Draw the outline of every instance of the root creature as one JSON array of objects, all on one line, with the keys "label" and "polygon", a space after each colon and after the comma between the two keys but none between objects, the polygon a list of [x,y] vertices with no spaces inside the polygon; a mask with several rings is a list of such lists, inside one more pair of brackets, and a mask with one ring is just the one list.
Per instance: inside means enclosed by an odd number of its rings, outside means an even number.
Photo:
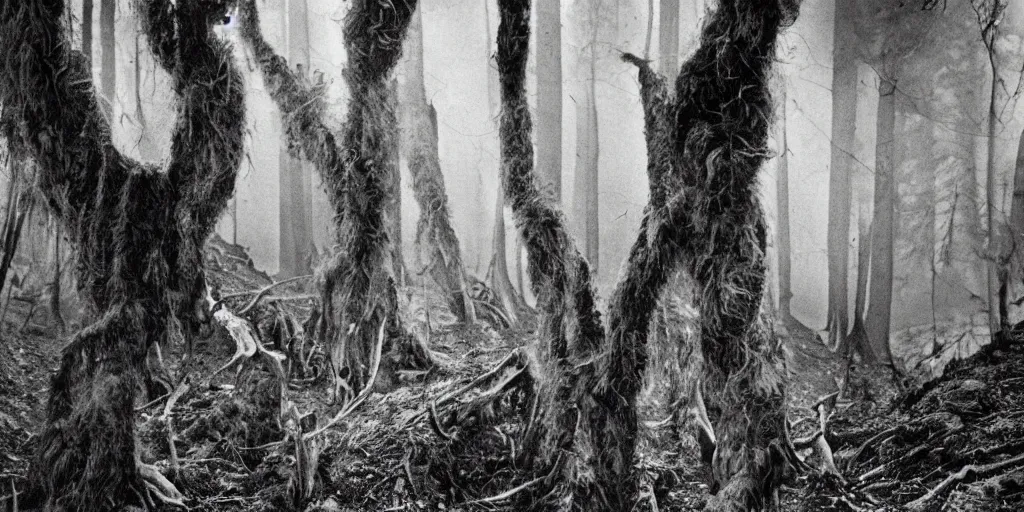
[{"label": "root creature", "polygon": [[780,28],[794,20],[799,6],[790,1],[722,0],[702,32],[699,49],[680,70],[674,94],[670,94],[665,79],[656,76],[642,60],[627,54],[625,59],[639,66],[649,152],[650,201],[620,282],[609,304],[607,333],[595,308],[589,269],[565,231],[562,216],[542,199],[536,184],[530,135],[532,129],[525,93],[525,68],[529,50],[530,0],[499,0],[498,64],[502,96],[501,137],[503,187],[528,251],[530,276],[543,318],[534,381],[532,413],[523,454],[538,472],[558,471],[555,488],[533,493],[533,505],[564,510],[629,510],[636,492],[632,470],[638,430],[636,402],[646,364],[646,342],[653,309],[673,272],[681,266],[695,283],[700,314],[700,339],[710,381],[721,384],[715,399],[723,411],[712,468],[719,491],[708,503],[707,510],[756,510],[769,508],[787,462],[782,349],[761,309],[764,290],[766,224],[757,200],[756,174],[768,155],[767,140],[772,110],[768,80]]},{"label": "root creature", "polygon": [[137,0],[145,32],[158,62],[171,77],[177,101],[177,121],[172,136],[171,155],[165,170],[127,158],[114,147],[109,126],[100,110],[87,59],[70,44],[61,27],[65,5],[62,0],[42,0],[30,2],[0,1],[0,129],[18,157],[35,159],[39,167],[38,186],[52,212],[62,222],[77,251],[77,275],[81,296],[88,302],[93,322],[77,333],[63,350],[60,366],[52,380],[45,427],[39,437],[37,453],[30,470],[31,497],[47,510],[68,511],[112,510],[129,505],[152,507],[159,502],[182,506],[180,494],[157,470],[138,461],[133,411],[149,347],[166,339],[173,330],[191,337],[203,319],[202,299],[205,287],[201,249],[234,190],[235,178],[243,155],[244,87],[228,45],[216,38],[211,27],[223,19],[226,7],[220,0]]}]

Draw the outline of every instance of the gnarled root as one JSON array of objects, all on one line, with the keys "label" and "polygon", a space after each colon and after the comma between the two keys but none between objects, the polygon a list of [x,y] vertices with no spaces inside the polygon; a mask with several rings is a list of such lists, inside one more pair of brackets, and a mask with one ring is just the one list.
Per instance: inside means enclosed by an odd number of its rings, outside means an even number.
[{"label": "gnarled root", "polygon": [[137,462],[138,466],[139,474],[145,486],[146,491],[143,495],[147,507],[153,510],[158,510],[162,506],[172,506],[184,509],[188,507],[183,503],[184,496],[155,466]]}]

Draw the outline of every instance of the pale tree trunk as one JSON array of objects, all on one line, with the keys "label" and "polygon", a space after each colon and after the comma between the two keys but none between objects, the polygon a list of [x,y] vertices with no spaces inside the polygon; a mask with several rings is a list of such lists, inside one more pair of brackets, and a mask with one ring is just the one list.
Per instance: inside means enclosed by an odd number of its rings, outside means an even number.
[{"label": "pale tree trunk", "polygon": [[591,34],[590,43],[585,51],[589,74],[583,87],[582,97],[576,101],[577,127],[577,141],[573,196],[573,207],[578,240],[582,242],[584,256],[590,264],[592,272],[597,272],[599,261],[599,143],[598,123],[595,92],[596,86],[596,55],[597,33],[596,7],[587,4],[584,8],[588,11]]},{"label": "pale tree trunk", "polygon": [[896,103],[895,94],[896,82],[886,77],[880,77],[877,126],[876,161],[874,188],[874,209],[872,225],[870,297],[866,319],[866,329],[875,360],[891,362],[889,343],[893,269],[895,192],[895,113]]},{"label": "pale tree trunk", "polygon": [[777,203],[777,228],[778,246],[777,250],[779,285],[779,313],[783,319],[791,318],[791,301],[792,297],[791,282],[791,248],[790,231],[788,142],[786,124],[787,103],[788,99],[787,94],[786,84],[784,80],[778,96],[779,113],[776,122],[776,138],[778,146],[777,177],[776,185]]},{"label": "pale tree trunk", "polygon": [[1000,334],[1007,325],[1005,291],[1005,269],[1003,264],[1004,256],[998,222],[998,210],[996,206],[997,191],[996,182],[996,140],[998,119],[997,102],[999,86],[998,70],[994,48],[989,47],[988,53],[991,75],[987,125],[986,164],[986,182],[985,193],[986,197],[987,245],[988,260],[987,269],[987,284],[990,334],[993,341],[998,340]]},{"label": "pale tree trunk", "polygon": [[828,237],[827,242],[829,295],[827,327],[829,331],[829,344],[838,349],[844,349],[848,325],[848,266],[850,211],[850,175],[852,171],[856,124],[857,76],[856,37],[852,20],[857,12],[853,0],[837,0],[834,24],[833,74],[832,83],[832,131],[829,191]]},{"label": "pale tree trunk", "polygon": [[1011,199],[1009,229],[1010,233],[1009,238],[1012,243],[1012,250],[1009,263],[1010,268],[1007,287],[1013,293],[1012,300],[1014,305],[1018,306],[1024,291],[1024,132],[1022,132],[1019,141],[1015,165],[1013,184],[1013,194]]},{"label": "pale tree trunk", "polygon": [[562,200],[561,188],[562,136],[562,90],[561,27],[561,0],[535,0],[537,14],[536,63],[537,87],[537,98],[536,163],[543,195],[557,204]]},{"label": "pale tree trunk", "polygon": [[[282,150],[279,157],[279,191],[280,245],[279,249],[280,267],[279,278],[288,278],[312,273],[312,179],[309,165],[287,150],[287,140],[282,140]],[[308,80],[310,70],[308,18],[307,0],[288,0],[286,10],[282,8],[282,14],[287,16],[287,50],[288,59],[301,79]]]},{"label": "pale tree trunk", "polygon": [[102,88],[101,93],[104,100],[101,105],[108,122],[111,122],[114,109],[113,105],[116,100],[116,50],[115,46],[116,34],[115,24],[116,0],[101,0],[100,13],[101,61],[101,80]]},{"label": "pale tree trunk", "polygon": [[463,322],[474,323],[476,318],[474,305],[469,295],[469,286],[463,263],[459,240],[452,226],[446,188],[438,151],[438,130],[435,110],[427,101],[424,80],[424,65],[422,11],[416,10],[410,23],[406,40],[405,79],[400,92],[400,99],[403,115],[402,146],[407,158],[414,194],[421,211],[416,233],[417,259],[418,266],[427,272],[444,295],[452,312]]},{"label": "pale tree trunk", "polygon": [[678,72],[679,64],[680,5],[678,0],[660,0],[659,25],[659,49],[658,54],[659,70],[664,76],[672,77]]},{"label": "pale tree trunk", "polygon": [[864,315],[867,303],[869,268],[871,252],[871,217],[866,204],[859,205],[857,241],[858,245],[857,260],[857,277],[855,293],[855,301],[852,326],[847,341],[847,345],[850,351],[858,353],[866,360],[874,360],[874,352],[871,348],[866,330]]}]

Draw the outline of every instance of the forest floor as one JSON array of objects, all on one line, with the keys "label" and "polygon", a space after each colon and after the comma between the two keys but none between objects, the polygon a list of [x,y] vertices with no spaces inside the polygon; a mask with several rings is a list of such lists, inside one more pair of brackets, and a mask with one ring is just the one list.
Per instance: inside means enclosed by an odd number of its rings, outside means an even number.
[{"label": "forest floor", "polygon": [[[310,347],[277,347],[309,363],[291,367],[293,378],[283,394],[305,418],[296,424],[279,422],[278,383],[260,360],[243,361],[236,371],[217,371],[233,356],[236,344],[223,331],[196,343],[191,364],[184,364],[174,353],[166,356],[169,374],[189,375],[175,393],[152,393],[163,398],[137,408],[142,459],[161,467],[184,494],[191,511],[313,510],[317,511],[408,510],[512,510],[514,497],[503,493],[526,483],[513,466],[522,408],[515,393],[468,417],[432,412],[431,404],[444,405],[442,396],[480,376],[533,339],[530,332],[459,326],[428,291],[406,288],[403,299],[410,325],[429,318],[431,347],[444,356],[438,371],[402,373],[402,384],[383,393],[373,393],[343,421],[306,443],[296,443],[297,433],[325,423],[337,412],[319,375],[325,363]],[[843,478],[819,472],[817,456],[808,450],[797,451],[813,469],[789,477],[780,493],[781,510],[899,510],[911,503],[923,510],[1017,510],[1024,500],[1024,345],[1018,343],[999,351],[988,350],[950,366],[942,378],[898,397],[888,391],[886,372],[855,372],[845,389],[858,400],[827,400],[827,438]],[[58,363],[61,336],[52,328],[25,321],[28,307],[14,301],[0,335],[0,496],[6,496],[0,510],[9,509],[11,489],[24,487],[23,478],[43,419],[49,378]],[[641,499],[635,510],[700,510],[708,496],[708,476],[693,440],[667,435],[657,422],[644,422],[636,466],[641,476]],[[835,392],[846,367],[812,332],[794,321],[776,328],[784,339],[790,377],[788,394],[794,438],[809,434],[818,423],[817,402]],[[256,289],[272,282],[231,246],[220,246],[208,262],[219,268],[210,274],[223,293]],[[279,298],[304,292],[303,286],[277,289],[253,320],[266,333],[280,331],[282,313],[301,314],[305,304]],[[484,390],[473,389],[450,402],[470,401]],[[936,499],[912,503],[939,486]],[[171,455],[168,432],[176,449]]]}]

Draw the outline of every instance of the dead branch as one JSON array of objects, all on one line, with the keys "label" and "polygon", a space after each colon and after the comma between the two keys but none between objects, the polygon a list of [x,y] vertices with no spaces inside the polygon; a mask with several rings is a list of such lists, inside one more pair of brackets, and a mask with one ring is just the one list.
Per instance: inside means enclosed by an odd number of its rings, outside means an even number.
[{"label": "dead branch", "polygon": [[971,464],[964,467],[956,473],[951,475],[945,479],[923,496],[907,504],[907,508],[914,511],[922,511],[934,499],[956,483],[962,482],[968,479],[973,479],[990,475],[1004,469],[1024,464],[1024,454],[1012,458],[1001,461],[983,465],[979,465]]}]

